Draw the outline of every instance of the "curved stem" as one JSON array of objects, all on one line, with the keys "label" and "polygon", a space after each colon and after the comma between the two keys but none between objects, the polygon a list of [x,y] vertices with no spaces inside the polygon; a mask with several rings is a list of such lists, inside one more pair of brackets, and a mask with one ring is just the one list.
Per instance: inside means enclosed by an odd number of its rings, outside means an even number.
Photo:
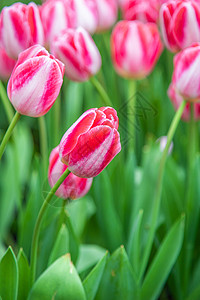
[{"label": "curved stem", "polygon": [[65,171],[52,188],[45,199],[42,206],[40,210],[37,218],[36,223],[34,230],[32,242],[31,253],[31,263],[30,267],[31,277],[31,285],[33,284],[35,280],[36,270],[37,252],[38,248],[38,243],[40,230],[41,226],[45,213],[47,210],[49,204],[56,191],[68,175],[70,172],[68,168]]},{"label": "curved stem", "polygon": [[46,125],[45,118],[46,117],[42,116],[40,117],[39,118],[39,123],[40,141],[40,146],[41,152],[43,163],[43,168],[44,174],[46,174],[48,166],[48,162],[47,158],[48,154],[48,147],[47,136]]},{"label": "curved stem", "polygon": [[7,143],[11,135],[13,130],[21,115],[17,112],[16,112],[6,132],[0,146],[0,161],[1,159],[3,154]]},{"label": "curved stem", "polygon": [[165,165],[168,153],[169,148],[180,120],[186,104],[186,101],[183,101],[176,113],[173,119],[167,135],[167,143],[162,155],[159,168],[158,175],[157,183],[156,187],[155,194],[153,201],[154,209],[153,207],[152,223],[150,229],[149,236],[145,250],[144,257],[142,262],[141,269],[139,276],[139,278],[140,282],[142,278],[145,271],[146,267],[148,261],[152,246],[156,229],[157,221],[160,205],[162,189],[163,178]]},{"label": "curved stem", "polygon": [[13,118],[14,114],[13,109],[11,105],[10,101],[7,96],[7,93],[6,92],[3,84],[1,80],[0,83],[0,96],[2,100],[4,107],[7,117],[8,121],[11,122]]},{"label": "curved stem", "polygon": [[97,91],[101,97],[102,100],[105,106],[109,106],[113,107],[112,101],[110,99],[108,95],[105,90],[101,84],[97,79],[98,78],[92,77],[91,76],[90,81]]}]

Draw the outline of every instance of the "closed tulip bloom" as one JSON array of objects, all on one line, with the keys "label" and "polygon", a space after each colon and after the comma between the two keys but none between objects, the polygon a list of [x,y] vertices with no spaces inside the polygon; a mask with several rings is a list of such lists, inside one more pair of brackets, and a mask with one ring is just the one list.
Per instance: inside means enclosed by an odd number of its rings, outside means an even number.
[{"label": "closed tulip bloom", "polygon": [[8,96],[11,102],[15,108],[20,114],[29,116],[34,117],[38,117],[46,114],[51,107],[54,103],[60,91],[61,86],[63,81],[64,69],[64,65],[58,60],[54,58],[54,56],[49,54],[43,47],[39,45],[35,45],[21,53],[16,64],[9,81],[7,90]]},{"label": "closed tulip bloom", "polygon": [[96,4],[97,4],[98,18],[98,24],[97,31],[103,31],[110,28],[115,22],[117,18],[118,9],[118,5],[116,0],[95,0]]},{"label": "closed tulip bloom", "polygon": [[192,101],[199,101],[200,99],[200,43],[196,44],[193,45],[193,46],[186,48],[177,54],[174,58],[174,69],[172,78],[172,82],[177,93],[178,92],[185,100]]},{"label": "closed tulip bloom", "polygon": [[77,23],[76,16],[75,8],[74,4],[74,0],[47,0],[40,8],[41,17],[44,29],[46,44],[48,46],[49,46],[56,36],[59,35],[61,31],[67,28],[75,28]]},{"label": "closed tulip bloom", "polygon": [[145,24],[138,21],[120,21],[115,27],[112,33],[111,38],[111,46],[112,58],[114,66],[116,70],[120,75],[125,77],[130,78],[140,79],[145,77],[151,72],[155,65],[163,49],[162,44],[157,26],[153,23],[147,23]]},{"label": "closed tulip bloom", "polygon": [[30,3],[27,5],[20,3],[16,3],[8,7],[4,7],[0,15],[0,38],[2,45],[9,56],[14,59],[18,58],[19,53],[35,44],[39,44],[44,45],[44,34],[39,12],[37,5],[34,3]]},{"label": "closed tulip bloom", "polygon": [[118,119],[116,111],[110,107],[104,107],[97,109],[98,108],[91,109],[82,114],[82,115],[67,131],[60,142],[59,151],[62,162],[66,164],[71,172],[80,177],[87,178],[94,177],[98,175],[110,162],[121,150],[120,137],[118,131]]},{"label": "closed tulip bloom", "polygon": [[[173,84],[170,84],[168,91],[168,95],[171,100],[175,110],[177,111],[183,100],[183,98],[176,90]],[[185,121],[190,121],[190,102],[187,102],[181,118]],[[195,121],[200,120],[200,102],[195,102],[194,105],[194,119],[197,120]]]},{"label": "closed tulip bloom", "polygon": [[163,4],[160,10],[160,25],[163,38],[165,44],[168,49],[173,52],[176,52],[189,46],[196,42],[200,42],[200,4],[195,1],[177,1],[173,0]]},{"label": "closed tulip bloom", "polygon": [[77,26],[80,26],[87,30],[91,34],[95,32],[97,28],[98,24],[98,14],[96,2],[93,0],[74,0],[76,14],[77,20]]},{"label": "closed tulip bloom", "polygon": [[82,82],[87,80],[98,72],[101,66],[101,57],[99,52],[93,40],[87,31],[80,27],[76,29],[67,29],[60,34],[54,41],[52,45],[52,53],[65,64],[65,73],[68,78],[74,81]]},{"label": "closed tulip bloom", "polygon": [[[55,194],[59,197],[61,198],[68,199],[66,198],[75,199],[80,198],[87,194],[92,184],[93,178],[82,178],[78,177],[72,173],[70,173],[63,182],[58,189]],[[53,187],[58,180],[67,168],[67,166],[61,162],[59,155],[59,148],[57,145],[57,147],[53,149],[50,155],[49,161],[48,178],[50,186]]]},{"label": "closed tulip bloom", "polygon": [[16,63],[16,60],[13,59],[8,56],[4,49],[0,47],[0,79],[3,80],[8,80],[11,74]]}]

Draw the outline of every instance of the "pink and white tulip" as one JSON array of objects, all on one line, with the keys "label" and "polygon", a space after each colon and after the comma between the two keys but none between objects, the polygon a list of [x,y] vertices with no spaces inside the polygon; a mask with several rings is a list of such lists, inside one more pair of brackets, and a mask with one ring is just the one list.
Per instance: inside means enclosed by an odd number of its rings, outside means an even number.
[{"label": "pink and white tulip", "polygon": [[176,52],[189,46],[196,42],[200,42],[200,4],[195,1],[177,1],[173,0],[163,4],[160,10],[160,25],[163,38],[165,44],[168,49],[173,52]]},{"label": "pink and white tulip", "polygon": [[33,45],[38,44],[44,45],[44,34],[39,12],[37,5],[34,3],[30,3],[27,5],[20,3],[16,3],[8,7],[4,7],[0,15],[0,39],[2,47],[4,48],[8,55],[14,59],[18,58],[19,53]]},{"label": "pink and white tulip", "polygon": [[35,45],[24,51],[20,54],[17,62],[11,76],[9,81],[7,90],[8,96],[11,102],[15,108],[20,114],[29,116],[34,117],[38,117],[46,114],[54,103],[60,91],[61,86],[63,81],[64,70],[64,66],[59,60],[55,59],[53,55],[50,55],[46,49],[39,45]]},{"label": "pink and white tulip", "polygon": [[74,0],[47,0],[40,8],[41,17],[44,29],[46,44],[47,45],[49,46],[53,41],[56,36],[60,34],[61,31],[67,28],[75,28],[77,24],[76,14],[75,9]]},{"label": "pink and white tulip", "polygon": [[16,60],[13,59],[8,56],[4,49],[0,47],[0,79],[5,81],[8,80],[13,70],[16,63]]},{"label": "pink and white tulip", "polygon": [[130,78],[140,79],[145,77],[151,72],[155,65],[163,49],[162,44],[157,26],[153,23],[144,23],[137,21],[120,21],[115,27],[112,33],[111,38],[111,46],[112,58],[114,66],[116,70],[120,75],[125,77]]},{"label": "pink and white tulip", "polygon": [[116,1],[117,0],[95,0],[97,6],[98,16],[98,24],[97,31],[103,31],[110,28],[115,22],[117,18],[118,9],[118,5]]},{"label": "pink and white tulip", "polygon": [[[168,95],[171,100],[175,110],[177,111],[183,100],[184,100],[182,96],[177,92],[176,91],[174,86],[172,85],[174,84],[170,84],[168,91]],[[190,121],[190,115],[191,115],[190,111],[190,107],[191,103],[189,102],[187,102],[184,110],[182,116],[182,120],[186,121]],[[200,120],[200,102],[195,102],[194,105],[194,118],[196,121]]]},{"label": "pink and white tulip", "polygon": [[195,44],[190,47],[186,48],[177,54],[174,58],[174,69],[172,78],[172,82],[175,89],[177,93],[179,93],[185,100],[192,101],[200,101],[200,43],[196,44]]},{"label": "pink and white tulip", "polygon": [[[66,199],[68,198],[73,199],[81,198],[87,194],[92,184],[93,178],[82,178],[78,177],[72,173],[70,173],[63,182],[55,193],[58,197]],[[55,147],[50,154],[49,163],[48,178],[50,186],[53,187],[57,181],[61,176],[67,168],[67,166],[61,162],[61,161],[59,157],[59,146]]]},{"label": "pink and white tulip", "polygon": [[68,78],[74,81],[78,81],[79,82],[88,80],[92,76],[96,74],[99,70],[101,66],[101,57],[99,52],[93,40],[87,31],[80,27],[76,29],[68,29],[64,31],[55,39],[51,49],[53,54],[60,60],[65,64],[65,73]]},{"label": "pink and white tulip", "polygon": [[116,111],[110,107],[104,107],[97,109],[98,108],[91,109],[82,114],[82,115],[67,131],[60,142],[59,151],[62,162],[66,164],[71,172],[80,177],[87,178],[94,177],[98,175],[110,162],[121,150],[120,137],[118,131],[118,119]]}]

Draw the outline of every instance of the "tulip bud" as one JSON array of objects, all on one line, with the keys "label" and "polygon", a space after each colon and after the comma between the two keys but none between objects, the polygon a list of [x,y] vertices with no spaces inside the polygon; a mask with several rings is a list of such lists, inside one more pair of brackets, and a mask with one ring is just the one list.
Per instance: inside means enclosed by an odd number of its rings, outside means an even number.
[{"label": "tulip bud", "polygon": [[163,4],[160,10],[160,22],[161,30],[164,42],[167,48],[172,52],[176,52],[182,49],[191,45],[196,42],[200,42],[200,5],[194,1],[177,1],[173,0]]},{"label": "tulip bud", "polygon": [[52,53],[65,64],[65,73],[68,78],[75,81],[79,81],[79,82],[88,80],[91,76],[96,74],[99,70],[101,66],[101,57],[97,47],[91,37],[87,31],[80,27],[77,29],[67,29],[60,34],[54,41],[52,45]]},{"label": "tulip bud", "polygon": [[112,58],[114,66],[116,70],[120,75],[125,77],[139,79],[143,78],[149,74],[152,70],[158,59],[162,51],[162,44],[160,38],[158,29],[155,23],[147,23],[145,24],[138,21],[120,21],[115,27],[112,33],[111,38],[111,46]]},{"label": "tulip bud", "polygon": [[80,26],[87,30],[88,32],[93,33],[96,31],[98,24],[98,15],[97,6],[94,0],[74,0],[76,14],[77,20],[77,26]]},{"label": "tulip bud", "polygon": [[174,69],[172,78],[172,82],[177,93],[179,93],[185,100],[192,101],[199,101],[200,99],[200,83],[199,85],[200,79],[200,43],[192,45],[192,46],[185,49],[178,53],[174,58]]},{"label": "tulip bud", "polygon": [[2,45],[9,56],[17,60],[19,53],[33,45],[38,44],[43,45],[44,41],[44,34],[42,25],[38,9],[36,3],[30,3],[27,5],[20,3],[16,3],[8,7],[4,7],[0,15],[0,38]]},{"label": "tulip bud", "polygon": [[40,8],[41,17],[44,29],[46,44],[49,45],[51,44],[56,36],[60,34],[61,31],[67,28],[75,28],[77,20],[76,19],[76,14],[75,10],[74,1],[72,0],[47,0]]},{"label": "tulip bud", "polygon": [[[167,144],[167,136],[162,136],[155,142],[159,143],[160,147],[160,151],[163,152]],[[169,156],[172,152],[173,148],[173,143],[172,141],[169,147],[168,154]]]},{"label": "tulip bud", "polygon": [[8,80],[12,72],[16,62],[17,61],[13,59],[8,56],[4,49],[0,47],[0,79],[3,80]]},{"label": "tulip bud", "polygon": [[9,99],[15,108],[20,114],[29,116],[34,117],[38,117],[46,114],[54,103],[60,91],[61,86],[63,81],[64,69],[64,65],[60,61],[56,59],[46,51],[43,47],[39,45],[35,45],[26,50],[20,54],[17,62],[11,76],[9,81],[7,90]]},{"label": "tulip bud", "polygon": [[63,163],[67,164],[68,167],[71,172],[80,177],[88,178],[97,176],[110,162],[121,150],[120,138],[117,130],[118,128],[118,119],[116,111],[110,107],[103,107],[98,109],[96,108],[88,110],[70,127],[64,135],[60,143],[59,149],[60,157]]},{"label": "tulip bud", "polygon": [[103,31],[110,28],[115,22],[117,18],[118,6],[116,0],[95,0],[97,6],[98,16],[98,24],[97,31]]},{"label": "tulip bud", "polygon": [[[177,111],[183,100],[183,98],[178,92],[177,93],[173,84],[170,84],[168,91],[168,95],[171,100],[175,110]],[[191,103],[187,102],[184,110],[182,114],[182,120],[186,121],[190,121],[190,104]],[[194,104],[194,118],[196,121],[200,120],[200,103],[196,102]]]},{"label": "tulip bud", "polygon": [[[55,193],[58,197],[66,199],[69,198],[73,199],[80,198],[87,194],[91,186],[93,179],[94,178],[82,178],[78,177],[72,173],[71,172],[63,182]],[[55,147],[50,154],[49,163],[48,178],[50,186],[53,187],[57,181],[61,176],[67,168],[67,166],[61,162],[60,158],[59,157],[59,146]]]}]

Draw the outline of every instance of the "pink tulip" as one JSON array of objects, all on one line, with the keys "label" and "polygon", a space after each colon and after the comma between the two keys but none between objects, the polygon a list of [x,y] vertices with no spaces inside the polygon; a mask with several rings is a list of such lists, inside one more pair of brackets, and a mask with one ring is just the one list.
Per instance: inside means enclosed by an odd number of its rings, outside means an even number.
[{"label": "pink tulip", "polygon": [[94,0],[74,0],[76,14],[77,20],[77,26],[80,26],[87,30],[89,33],[93,33],[96,31],[98,24],[98,15],[97,6]]},{"label": "pink tulip", "polygon": [[35,3],[30,3],[27,5],[20,3],[16,3],[8,7],[4,7],[0,15],[0,38],[2,45],[9,56],[14,59],[18,58],[19,53],[33,45],[38,44],[44,44],[44,34],[42,25],[38,9]]},{"label": "pink tulip", "polygon": [[[55,193],[58,197],[66,199],[68,198],[75,199],[80,198],[87,194],[92,184],[93,178],[82,178],[78,177],[72,173],[70,173],[63,182]],[[60,161],[59,154],[59,146],[55,147],[50,154],[49,163],[48,178],[50,186],[53,187],[57,181],[61,176],[67,168],[67,166]]]},{"label": "pink tulip", "polygon": [[195,44],[190,47],[186,48],[177,54],[174,59],[174,69],[173,73],[172,82],[177,93],[178,93],[186,100],[196,101],[200,100],[200,43],[196,44]]},{"label": "pink tulip", "polygon": [[200,4],[195,1],[177,1],[173,0],[163,4],[160,10],[160,22],[161,30],[164,42],[167,48],[172,52],[176,52],[184,48],[189,46],[193,43],[200,42]]},{"label": "pink tulip", "polygon": [[52,53],[65,64],[65,73],[68,78],[75,81],[79,81],[79,82],[88,80],[90,77],[98,72],[101,66],[101,57],[99,52],[94,42],[88,32],[82,28],[79,27],[78,29],[67,29],[60,34],[54,41],[52,45]]},{"label": "pink tulip", "polygon": [[4,49],[0,47],[0,79],[3,80],[8,80],[11,74],[16,63],[16,60],[13,59],[8,56]]},{"label": "pink tulip", "polygon": [[63,81],[64,69],[64,65],[60,61],[56,59],[46,51],[43,47],[39,45],[35,45],[21,53],[16,64],[9,81],[7,90],[9,99],[17,111],[21,114],[33,117],[38,117],[46,114],[54,103],[58,95]]},{"label": "pink tulip", "polygon": [[47,0],[40,8],[40,12],[45,34],[46,44],[49,45],[52,43],[55,37],[60,34],[61,31],[67,28],[75,28],[77,23],[76,16],[75,8],[74,4],[74,0]]},{"label": "pink tulip", "polygon": [[[177,92],[176,92],[175,88],[172,83],[169,87],[168,91],[168,95],[171,100],[175,110],[179,110],[178,109],[181,104],[183,100],[183,97]],[[185,121],[189,121],[190,119],[190,104],[188,101],[187,103],[184,110],[182,115],[182,119]],[[195,102],[194,105],[194,119],[197,120],[195,121],[200,120],[200,104],[199,102]]]},{"label": "pink tulip", "polygon": [[98,16],[98,24],[97,31],[103,31],[110,28],[115,22],[117,18],[118,6],[116,0],[95,0],[97,6]]},{"label": "pink tulip", "polygon": [[60,143],[59,151],[62,162],[66,164],[71,172],[80,177],[87,178],[94,177],[98,175],[110,162],[121,150],[120,138],[117,130],[118,128],[118,119],[116,111],[110,107],[104,107],[97,109],[98,108],[91,109],[82,114],[82,115],[67,131],[64,135]]},{"label": "pink tulip", "polygon": [[111,46],[112,58],[114,66],[116,70],[120,75],[125,77],[138,79],[143,78],[151,72],[155,65],[162,51],[162,45],[159,34],[156,24],[152,23],[147,23],[145,24],[138,21],[120,21],[115,27],[112,33],[111,38]]}]

